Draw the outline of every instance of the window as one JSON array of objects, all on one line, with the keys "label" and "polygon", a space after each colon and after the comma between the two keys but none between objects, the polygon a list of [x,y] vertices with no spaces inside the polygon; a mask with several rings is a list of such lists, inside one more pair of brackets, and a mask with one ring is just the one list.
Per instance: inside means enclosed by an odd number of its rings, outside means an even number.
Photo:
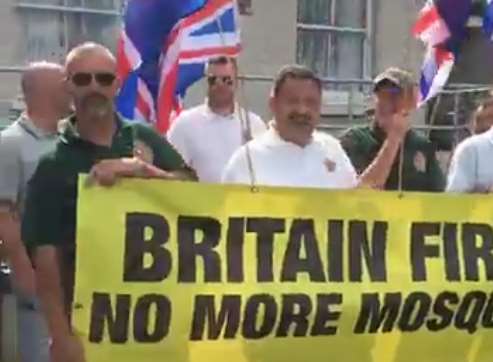
[{"label": "window", "polygon": [[355,79],[365,79],[371,76],[371,55],[370,38],[371,0],[298,0],[297,49],[297,59],[298,63],[306,65],[317,72],[322,77],[342,80]]},{"label": "window", "polygon": [[18,0],[17,4],[24,22],[26,42],[24,58],[29,61],[43,59],[61,61],[69,49],[84,41],[95,41],[103,44],[114,50],[116,46],[116,41],[120,24],[120,17],[122,6],[122,0]]}]

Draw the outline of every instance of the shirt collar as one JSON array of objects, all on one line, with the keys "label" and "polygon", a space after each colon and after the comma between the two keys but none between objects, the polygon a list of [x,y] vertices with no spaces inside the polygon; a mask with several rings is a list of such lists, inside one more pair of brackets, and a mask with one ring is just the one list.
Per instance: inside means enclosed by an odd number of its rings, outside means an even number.
[{"label": "shirt collar", "polygon": [[17,122],[18,122],[19,126],[26,132],[33,136],[34,138],[39,139],[48,138],[52,138],[57,136],[57,132],[49,132],[42,129],[36,126],[34,122],[26,115],[28,114],[23,113],[19,118]]},{"label": "shirt collar", "polygon": [[204,113],[207,116],[213,118],[231,119],[235,118],[238,114],[239,109],[239,105],[235,103],[235,107],[234,110],[231,114],[227,115],[223,115],[216,113],[210,108],[208,104],[208,100],[206,99],[203,105]]},{"label": "shirt collar", "polygon": [[301,149],[301,150],[306,149],[313,144],[315,136],[315,132],[312,137],[312,141],[308,145],[304,147],[300,147],[300,146],[292,142],[284,140],[279,134],[279,133],[275,127],[275,121],[270,121],[268,130],[263,134],[264,139],[264,143],[268,146],[274,147],[279,146],[284,146],[295,147]]},{"label": "shirt collar", "polygon": [[[77,120],[75,114],[67,119],[62,121],[63,127],[60,138],[63,143],[68,144],[77,144],[81,145],[82,144],[96,146],[90,142],[85,140],[81,138],[76,126]],[[127,125],[118,114],[115,113],[115,118],[117,126],[117,131],[116,129],[115,135],[119,134],[123,128],[127,128]]]}]

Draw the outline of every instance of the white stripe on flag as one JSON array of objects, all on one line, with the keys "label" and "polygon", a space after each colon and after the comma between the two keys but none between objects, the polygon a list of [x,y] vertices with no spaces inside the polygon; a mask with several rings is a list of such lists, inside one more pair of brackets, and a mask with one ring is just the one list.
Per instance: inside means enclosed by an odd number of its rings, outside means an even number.
[{"label": "white stripe on flag", "polygon": [[440,51],[433,47],[428,47],[427,53],[425,59],[422,73],[428,84],[431,84],[427,95],[421,94],[418,106],[422,106],[429,100],[438,94],[446,84],[455,62],[455,58],[451,52],[450,55],[450,59],[446,59],[440,64],[437,63],[436,51]]},{"label": "white stripe on flag", "polygon": [[420,35],[420,39],[426,44],[434,46],[438,45],[446,41],[451,35],[445,22],[441,19],[437,19],[431,26]]},{"label": "white stripe on flag", "polygon": [[121,34],[124,46],[124,51],[130,64],[132,68],[132,70],[136,70],[137,69],[141,66],[142,62],[142,60],[139,52],[135,47],[131,39],[127,36],[126,31],[122,31]]},{"label": "white stripe on flag", "polygon": [[[185,34],[188,35],[195,31],[200,29],[205,26],[209,24],[215,23],[216,21],[228,11],[234,8],[235,7],[230,3],[221,7],[214,12],[214,13],[203,20],[199,22],[194,23],[184,29]],[[237,22],[237,27],[239,27],[238,24]]]},{"label": "white stripe on flag", "polygon": [[150,110],[151,114],[150,115],[150,121],[154,123],[156,120],[155,107],[153,98],[147,86],[144,82],[144,81],[139,78],[138,81],[138,92],[142,97],[142,98],[148,106]]},{"label": "white stripe on flag", "polygon": [[211,34],[199,36],[189,36],[184,39],[182,45],[182,51],[198,51],[204,48],[211,48],[225,46],[232,46],[236,45],[240,42],[239,35],[240,34],[228,32],[230,33],[226,33],[219,34]]},{"label": "white stripe on flag", "polygon": [[138,107],[135,107],[134,115],[134,119],[135,121],[146,122],[149,120],[145,119],[147,118],[143,116]]},{"label": "white stripe on flag", "polygon": [[212,55],[208,55],[186,59],[180,59],[179,64],[182,65],[193,64],[206,63],[212,58],[224,55],[225,56],[231,56],[231,55],[219,52],[216,53]]},{"label": "white stripe on flag", "polygon": [[161,99],[162,92],[169,75],[173,70],[176,65],[179,58],[180,53],[184,35],[184,32],[182,27],[182,23],[180,21],[172,31],[176,31],[176,28],[179,28],[178,33],[173,43],[169,44],[169,46],[164,57],[161,59],[161,63],[160,67],[161,69],[159,90],[158,101]]}]

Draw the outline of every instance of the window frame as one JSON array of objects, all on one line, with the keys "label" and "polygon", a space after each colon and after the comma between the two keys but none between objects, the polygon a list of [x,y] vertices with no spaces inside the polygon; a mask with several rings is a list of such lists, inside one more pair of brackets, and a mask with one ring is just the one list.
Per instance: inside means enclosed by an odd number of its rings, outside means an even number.
[{"label": "window frame", "polygon": [[[354,79],[347,79],[347,81],[364,80],[370,79],[372,77],[373,67],[373,49],[372,45],[373,41],[373,28],[374,0],[360,0],[362,1],[366,1],[366,12],[365,16],[366,24],[366,28],[356,28],[339,26],[335,25],[335,16],[337,4],[338,1],[345,1],[343,0],[331,0],[331,14],[330,24],[323,25],[300,22],[298,13],[296,25],[297,38],[300,30],[317,31],[328,34],[334,33],[347,34],[358,34],[363,35],[363,47],[362,76]],[[296,58],[299,62],[298,53],[301,41],[297,40],[296,53]],[[324,75],[324,79],[335,81],[340,81],[345,79],[337,78],[331,78]],[[298,3],[302,0],[297,0]]]},{"label": "window frame", "polygon": [[62,30],[64,41],[64,50],[66,54],[70,49],[70,34],[68,26],[68,15],[78,15],[82,16],[86,15],[90,16],[91,15],[105,16],[115,18],[121,18],[123,15],[123,11],[125,3],[125,0],[112,0],[113,9],[101,9],[85,6],[85,0],[82,0],[81,6],[72,6],[67,4],[67,0],[63,0],[63,5],[47,4],[34,3],[30,0],[19,0],[14,2],[14,6],[20,11],[33,11],[46,12],[52,14],[58,14],[63,17]]},{"label": "window frame", "polygon": [[35,3],[30,2],[29,0],[25,1],[22,0],[17,2],[13,5],[19,9],[34,10],[67,13],[92,14],[114,16],[118,17],[122,16],[121,6],[118,5],[118,0],[113,0],[114,9],[100,9],[91,7],[81,6],[73,6],[67,5],[66,0],[64,0],[64,5],[41,4]]}]

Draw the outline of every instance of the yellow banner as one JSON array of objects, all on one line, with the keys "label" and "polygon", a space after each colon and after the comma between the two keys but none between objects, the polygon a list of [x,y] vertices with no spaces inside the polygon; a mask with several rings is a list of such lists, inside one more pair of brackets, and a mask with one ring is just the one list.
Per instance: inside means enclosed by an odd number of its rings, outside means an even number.
[{"label": "yellow banner", "polygon": [[109,189],[80,187],[78,211],[76,289],[73,321],[85,344],[88,362],[134,361],[199,362],[320,362],[324,361],[391,362],[492,362],[493,353],[493,198],[486,196],[463,196],[385,193],[368,191],[330,192],[314,190],[264,189],[254,192],[247,187],[229,187],[183,183],[129,180]]}]

